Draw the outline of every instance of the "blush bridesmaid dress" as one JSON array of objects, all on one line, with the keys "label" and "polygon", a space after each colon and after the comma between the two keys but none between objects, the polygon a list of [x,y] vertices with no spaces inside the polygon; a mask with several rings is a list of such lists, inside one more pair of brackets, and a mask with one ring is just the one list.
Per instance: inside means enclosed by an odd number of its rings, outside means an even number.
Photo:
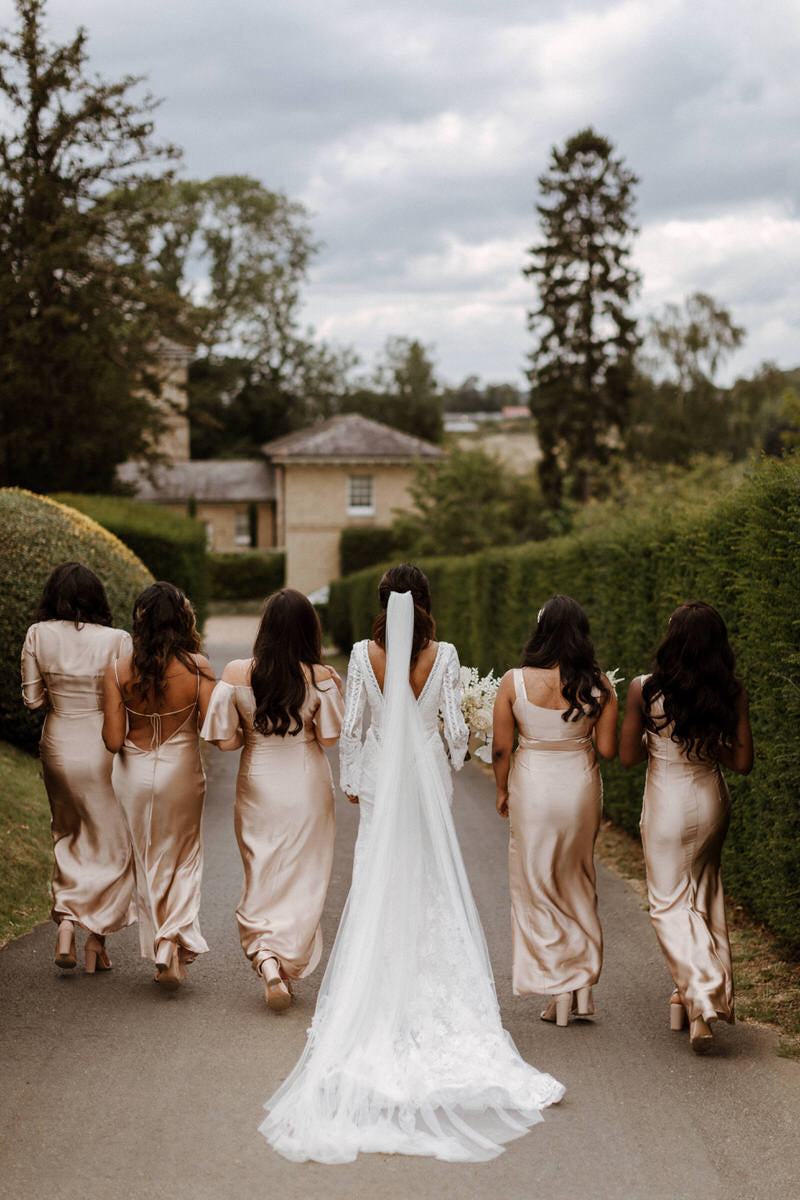
[{"label": "blush bridesmaid dress", "polygon": [[[69,620],[40,621],[28,629],[22,653],[23,702],[31,709],[48,707],[40,742],[43,777],[51,808],[54,855],[52,919],[70,922],[101,938],[130,924],[134,919],[132,846],[112,785],[113,756],[103,744],[103,676],[108,663],[131,651],[131,640],[126,631],[90,623],[77,626]],[[101,969],[110,965],[101,946],[86,950],[87,968],[93,971],[96,961]],[[74,943],[58,964],[69,968],[76,965]]]},{"label": "blush bridesmaid dress", "polygon": [[[199,743],[198,712],[200,677],[198,672],[195,699],[180,710],[146,713],[125,706],[130,730],[114,762],[113,785],[127,822],[133,844],[141,957],[153,959],[159,969],[158,981],[172,988],[183,982],[185,966],[209,949],[199,926],[203,855],[201,830],[206,784]],[[143,749],[130,739],[131,721],[150,728],[149,746]]]},{"label": "blush bridesmaid dress", "polygon": [[[641,823],[651,921],[677,990],[690,1021],[720,1019],[732,1024],[734,1020],[732,967],[720,866],[722,850],[729,822],[730,795],[718,763],[689,756],[669,737],[669,727],[657,732],[650,730],[646,732],[648,759]],[[656,696],[650,710],[655,719],[663,717],[663,702]]]},{"label": "blush bridesmaid dress", "polygon": [[[571,992],[578,993],[572,1004],[582,1016],[594,1012],[589,989],[600,978],[603,941],[597,906],[594,848],[602,811],[602,781],[591,736],[594,719],[584,716],[565,722],[561,711],[538,706],[527,698],[523,669],[515,669],[513,713],[520,736],[510,769],[508,806],[510,825],[509,864],[512,911],[513,991],[517,995],[533,993],[564,997],[557,1023],[566,1024]],[[557,1016],[549,1007],[542,1016],[550,1021]]]},{"label": "blush bridesmaid dress", "polygon": [[235,832],[244,868],[244,885],[235,914],[242,948],[257,973],[268,959],[275,959],[285,980],[301,979],[315,969],[323,950],[320,923],[332,866],[335,834],[334,789],[329,764],[318,738],[338,738],[343,716],[343,699],[333,677],[308,684],[300,712],[303,728],[297,735],[264,735],[254,728],[256,703],[251,685],[219,681],[214,689],[201,735],[207,741],[227,741],[241,730],[244,741],[237,777],[234,817]]}]

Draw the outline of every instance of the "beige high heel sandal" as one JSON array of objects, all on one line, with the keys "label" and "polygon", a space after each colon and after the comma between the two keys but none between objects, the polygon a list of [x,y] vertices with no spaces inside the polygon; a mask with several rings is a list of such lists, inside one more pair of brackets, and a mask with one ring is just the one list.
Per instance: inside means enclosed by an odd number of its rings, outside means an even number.
[{"label": "beige high heel sandal", "polygon": [[692,1050],[696,1053],[701,1054],[706,1052],[710,1049],[713,1042],[713,1034],[705,1018],[699,1017],[690,1022],[690,1041]]},{"label": "beige high heel sandal", "polygon": [[104,939],[94,934],[89,934],[84,947],[85,955],[85,972],[89,974],[111,970],[112,965],[105,948]]},{"label": "beige high heel sandal", "polygon": [[163,939],[159,944],[156,953],[156,962],[157,972],[154,980],[166,990],[177,990],[185,980],[185,969],[180,959],[177,943]]},{"label": "beige high heel sandal", "polygon": [[572,1007],[572,1012],[579,1017],[589,1017],[595,1014],[592,986],[587,985],[575,990],[573,994]]},{"label": "beige high heel sandal", "polygon": [[677,988],[673,990],[670,999],[670,1031],[679,1031],[683,1029],[686,1016],[686,1011]]},{"label": "beige high heel sandal", "polygon": [[284,1011],[291,1005],[292,997],[287,982],[281,978],[279,962],[273,957],[263,959],[259,969],[264,983],[266,1003],[271,1010],[277,1012]]},{"label": "beige high heel sandal", "polygon": [[59,922],[54,962],[60,969],[70,969],[75,968],[77,961],[74,927],[73,921],[69,919],[64,919]]},{"label": "beige high heel sandal", "polygon": [[572,1000],[572,992],[566,992],[552,997],[545,1010],[540,1014],[543,1021],[554,1023],[560,1027],[565,1027],[568,1025],[569,1013]]}]

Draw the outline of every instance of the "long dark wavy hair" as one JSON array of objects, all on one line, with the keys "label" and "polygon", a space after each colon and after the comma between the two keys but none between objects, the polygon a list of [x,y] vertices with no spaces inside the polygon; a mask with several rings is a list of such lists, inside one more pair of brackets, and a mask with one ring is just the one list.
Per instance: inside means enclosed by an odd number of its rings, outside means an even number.
[{"label": "long dark wavy hair", "polygon": [[254,645],[251,683],[256,704],[254,726],[260,733],[282,736],[299,734],[304,726],[300,712],[306,696],[307,680],[302,668],[303,663],[308,667],[313,683],[313,666],[321,662],[322,652],[320,623],[316,610],[306,596],[293,589],[285,588],[268,597]]},{"label": "long dark wavy hair", "polygon": [[603,679],[595,654],[588,617],[582,607],[571,597],[557,593],[547,601],[539,612],[536,626],[524,648],[522,666],[541,668],[559,667],[562,682],[561,693],[569,706],[562,716],[563,721],[578,720],[581,716],[598,717],[606,697],[610,696],[610,689]]},{"label": "long dark wavy hair", "polygon": [[412,667],[422,650],[434,639],[436,627],[434,619],[431,615],[431,597],[429,580],[420,568],[412,564],[402,563],[388,569],[380,581],[378,595],[382,610],[376,619],[373,629],[373,640],[385,651],[386,612],[390,594],[394,592],[410,592],[414,605],[414,627],[411,654]]},{"label": "long dark wavy hair", "polygon": [[112,625],[112,613],[104,586],[98,575],[90,568],[76,561],[68,561],[54,568],[50,573],[44,586],[34,617],[35,621],[65,620],[74,622],[77,629],[83,624],[93,624],[108,626]]},{"label": "long dark wavy hair", "polygon": [[[738,720],[737,701],[742,691],[742,684],[735,674],[735,657],[729,641],[726,624],[718,611],[704,601],[687,601],[670,616],[667,633],[655,653],[653,672],[645,682],[642,691],[646,721],[649,728],[659,731],[671,726],[670,738],[688,754],[705,759],[716,759],[721,747],[732,744]],[[652,716],[653,701],[660,696],[663,700],[664,718]]]},{"label": "long dark wavy hair", "polygon": [[151,695],[156,701],[165,694],[167,666],[175,658],[191,671],[204,677],[208,674],[200,668],[192,656],[201,650],[201,641],[196,625],[194,609],[185,594],[171,582],[159,581],[149,586],[136,597],[133,608],[133,670],[131,688],[143,700]]}]

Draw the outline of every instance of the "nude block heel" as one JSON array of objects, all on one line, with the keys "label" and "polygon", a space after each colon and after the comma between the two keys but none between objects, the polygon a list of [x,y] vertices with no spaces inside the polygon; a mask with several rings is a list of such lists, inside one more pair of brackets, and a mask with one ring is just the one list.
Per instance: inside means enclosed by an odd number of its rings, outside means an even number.
[{"label": "nude block heel", "polygon": [[676,989],[672,994],[670,1001],[670,1031],[679,1031],[683,1029],[685,1023],[686,1013],[684,1006]]},{"label": "nude block heel", "polygon": [[54,960],[56,965],[63,969],[70,969],[75,968],[77,961],[74,928],[73,922],[67,918],[59,923],[56,948]]},{"label": "nude block heel", "polygon": [[555,996],[551,999],[546,1008],[541,1014],[541,1019],[548,1022],[554,1023],[559,1027],[566,1027],[568,1024],[569,1015],[572,999],[572,992],[566,992]]},{"label": "nude block heel", "polygon": [[94,934],[90,934],[86,941],[84,949],[85,953],[85,972],[89,974],[111,970],[112,965],[105,948],[104,940]]}]

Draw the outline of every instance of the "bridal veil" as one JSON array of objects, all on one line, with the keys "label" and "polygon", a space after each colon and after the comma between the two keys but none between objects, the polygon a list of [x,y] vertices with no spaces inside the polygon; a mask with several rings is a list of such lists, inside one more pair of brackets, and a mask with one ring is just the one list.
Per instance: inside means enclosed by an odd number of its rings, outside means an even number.
[{"label": "bridal veil", "polygon": [[322,984],[306,1047],[293,1072],[265,1105],[268,1114],[259,1129],[276,1150],[291,1161],[352,1162],[359,1152],[403,1153],[456,1161],[481,1161],[495,1157],[506,1143],[542,1119],[540,1109],[561,1099],[563,1085],[527,1064],[502,1028],[487,947],[462,860],[448,800],[408,678],[415,611],[410,593],[391,593],[387,609],[384,709],[374,816],[356,870]]}]

